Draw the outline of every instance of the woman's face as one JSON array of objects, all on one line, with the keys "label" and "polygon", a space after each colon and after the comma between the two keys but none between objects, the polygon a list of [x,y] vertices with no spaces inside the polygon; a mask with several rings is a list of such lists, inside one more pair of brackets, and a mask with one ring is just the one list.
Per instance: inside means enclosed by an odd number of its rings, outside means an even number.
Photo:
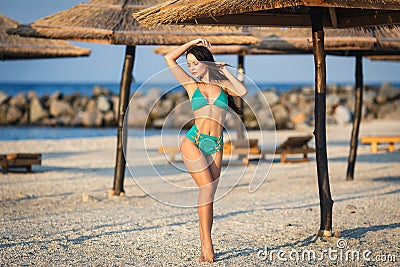
[{"label": "woman's face", "polygon": [[196,78],[200,78],[202,77],[207,73],[208,69],[207,65],[197,60],[197,59],[194,55],[189,53],[187,56],[187,64],[188,68],[192,75]]}]

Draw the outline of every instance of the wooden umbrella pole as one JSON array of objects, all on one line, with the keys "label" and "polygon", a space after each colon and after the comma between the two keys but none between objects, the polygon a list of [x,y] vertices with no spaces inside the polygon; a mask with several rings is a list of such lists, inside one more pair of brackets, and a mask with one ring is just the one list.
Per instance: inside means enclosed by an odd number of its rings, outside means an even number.
[{"label": "wooden umbrella pole", "polygon": [[362,59],[362,55],[356,55],[356,64],[355,77],[356,75],[355,102],[354,112],[353,127],[351,136],[350,147],[350,151],[348,161],[348,165],[346,179],[348,181],[354,180],[354,172],[357,152],[359,129],[362,116],[363,89],[363,78]]},{"label": "wooden umbrella pole", "polygon": [[119,105],[118,112],[118,123],[116,163],[115,167],[114,178],[114,182],[113,189],[111,195],[116,195],[118,196],[124,193],[123,187],[126,161],[124,154],[124,150],[126,153],[127,137],[127,132],[126,127],[123,127],[124,121],[125,116],[129,101],[131,81],[132,81],[132,73],[135,56],[135,46],[127,46],[126,50],[124,63],[120,85]]},{"label": "wooden umbrella pole", "polygon": [[[238,68],[237,66],[238,74],[238,80],[241,80],[239,81],[244,82],[244,56],[242,55],[238,55]],[[242,126],[244,122],[244,113],[242,112],[243,113],[239,115],[240,121],[237,121],[237,138],[240,139],[244,139],[243,127]],[[241,97],[237,97],[235,102],[238,104],[239,108],[243,111],[243,109],[244,105],[243,100]]]},{"label": "wooden umbrella pole", "polygon": [[312,25],[313,48],[315,67],[315,108],[314,112],[315,120],[315,128],[314,133],[315,137],[318,183],[320,202],[321,215],[320,230],[317,236],[332,236],[332,212],[333,202],[331,197],[329,181],[328,166],[326,144],[326,73],[325,62],[324,39],[324,34],[322,20],[322,8],[310,8],[310,14]]}]

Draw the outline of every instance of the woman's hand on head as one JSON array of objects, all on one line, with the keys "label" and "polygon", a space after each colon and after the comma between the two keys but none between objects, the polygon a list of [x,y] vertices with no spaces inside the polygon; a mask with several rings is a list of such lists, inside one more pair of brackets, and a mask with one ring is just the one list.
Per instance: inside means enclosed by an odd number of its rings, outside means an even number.
[{"label": "woman's hand on head", "polygon": [[211,47],[211,43],[207,40],[203,38],[198,38],[192,41],[195,44],[193,45],[200,46],[205,46],[203,47],[209,48]]},{"label": "woman's hand on head", "polygon": [[229,65],[224,62],[215,62],[215,64],[218,70],[222,73],[223,73],[228,70],[227,69],[226,67]]}]

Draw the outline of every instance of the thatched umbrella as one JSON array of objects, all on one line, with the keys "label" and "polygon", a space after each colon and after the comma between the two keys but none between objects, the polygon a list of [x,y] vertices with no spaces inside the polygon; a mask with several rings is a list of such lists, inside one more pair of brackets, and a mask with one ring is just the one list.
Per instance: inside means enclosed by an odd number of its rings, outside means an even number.
[{"label": "thatched umbrella", "polygon": [[245,2],[238,0],[205,0],[200,2],[196,0],[172,0],[145,10],[134,15],[136,19],[148,26],[178,22],[191,24],[230,25],[296,27],[311,26],[315,67],[315,131],[317,168],[321,215],[320,230],[317,235],[332,236],[332,212],[333,202],[330,191],[326,145],[326,79],[324,37],[324,27],[342,28],[355,27],[370,27],[376,25],[387,25],[400,24],[400,2],[396,0],[375,1],[369,0],[351,1],[337,0],[333,1],[305,0],[288,1],[256,0],[249,2]]},{"label": "thatched umbrella", "polygon": [[91,51],[88,49],[78,47],[64,41],[33,38],[24,38],[6,33],[8,29],[17,27],[19,23],[1,14],[0,15],[0,60],[30,59],[39,58],[47,58],[70,57],[89,56]]},{"label": "thatched umbrella", "polygon": [[[327,29],[325,32],[325,50],[327,54],[342,56],[354,56],[356,59],[355,107],[354,108],[355,114],[353,122],[353,128],[351,137],[346,180],[354,180],[354,172],[357,153],[358,138],[359,128],[361,120],[363,79],[362,66],[362,56],[372,57],[375,60],[395,60],[399,61],[400,47],[400,29],[376,29],[367,32],[353,29]],[[308,41],[311,37],[308,29],[287,29],[253,28],[248,30],[255,36],[261,39],[260,43],[256,45],[214,46],[210,48],[214,54],[237,54],[239,58],[239,67],[244,68],[241,64],[244,55],[279,54],[308,54],[312,53],[313,47]],[[175,47],[167,46],[162,46],[154,49],[155,53],[165,54]]]},{"label": "thatched umbrella", "polygon": [[260,41],[245,30],[247,29],[232,27],[212,27],[208,26],[198,27],[164,26],[149,30],[143,27],[132,17],[132,13],[149,6],[162,2],[161,0],[92,0],[87,3],[80,3],[71,8],[38,20],[28,25],[21,25],[12,32],[25,36],[42,37],[109,44],[126,45],[126,50],[123,71],[120,86],[120,98],[118,112],[118,129],[116,163],[113,187],[111,194],[118,195],[124,192],[123,186],[126,162],[124,155],[127,134],[124,130],[123,123],[129,99],[136,45],[182,44],[199,36],[206,36],[212,42],[218,44],[248,44]]},{"label": "thatched umbrella", "polygon": [[365,57],[371,60],[388,61],[400,61],[400,55],[380,55],[376,56],[367,56]]},{"label": "thatched umbrella", "polygon": [[[354,56],[356,60],[355,76],[356,80],[355,87],[355,100],[353,127],[351,136],[349,157],[348,158],[348,166],[346,176],[346,180],[354,180],[354,172],[357,153],[359,127],[361,122],[363,78],[362,63],[362,57],[367,56],[375,56],[377,60],[383,57],[397,57],[400,53],[400,31],[398,28],[392,29],[385,29],[379,28],[366,31],[351,29],[325,29],[325,50],[327,54],[342,56]],[[264,49],[272,49],[294,51],[301,53],[312,52],[312,45],[306,40],[311,37],[307,29],[282,29],[275,31],[275,36],[263,37],[263,32],[259,30],[250,30],[253,34],[262,38],[262,42],[257,47]]]}]

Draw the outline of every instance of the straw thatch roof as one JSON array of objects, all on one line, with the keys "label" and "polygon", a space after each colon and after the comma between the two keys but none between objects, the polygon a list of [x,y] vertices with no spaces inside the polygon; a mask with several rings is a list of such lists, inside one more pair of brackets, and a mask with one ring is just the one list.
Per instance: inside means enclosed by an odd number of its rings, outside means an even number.
[{"label": "straw thatch roof", "polygon": [[385,55],[371,56],[367,56],[367,58],[371,60],[386,61],[400,61],[400,54],[398,55]]},{"label": "straw thatch roof", "polygon": [[[378,29],[368,32],[352,29],[327,29],[325,32],[325,49],[328,54],[347,56],[362,55],[396,55],[400,54],[400,29]],[[256,37],[261,39],[261,43],[254,45],[218,46],[212,46],[211,51],[215,54],[231,54],[244,55],[267,54],[308,54],[313,53],[311,30],[307,29],[258,28],[252,28],[248,30]],[[154,49],[154,53],[165,54],[174,48],[170,46],[163,46]]]},{"label": "straw thatch roof", "polygon": [[250,35],[244,28],[232,27],[192,26],[191,27],[173,26],[161,26],[151,30],[139,25],[139,23],[132,17],[132,13],[155,4],[163,1],[160,0],[92,0],[86,3],[80,3],[71,8],[38,20],[28,25],[20,25],[17,29],[11,32],[24,36],[31,36],[92,42],[111,44],[128,45],[182,44],[200,36],[206,36],[213,44],[246,44],[255,43],[259,40]]},{"label": "straw thatch roof", "polygon": [[18,22],[4,16],[0,14],[0,60],[21,59],[43,58],[66,57],[86,56],[90,55],[90,49],[81,48],[60,40],[53,40],[34,38],[25,38],[8,34],[7,31],[10,28],[15,28],[18,24]]},{"label": "straw thatch roof", "polygon": [[[390,29],[379,28],[367,31],[352,29],[325,29],[324,45],[326,53],[330,54],[346,56],[361,55],[380,55],[399,54],[400,50],[400,30],[397,28]],[[261,49],[286,51],[292,53],[313,53],[312,35],[311,30],[306,28],[296,29],[272,29],[254,28],[249,31],[254,35],[262,40],[257,46]]]},{"label": "straw thatch roof", "polygon": [[311,26],[309,15],[309,7],[322,7],[324,14],[324,27],[341,28],[400,24],[400,2],[397,0],[361,0],[357,1],[339,0],[326,1],[316,0],[254,0],[250,1],[234,0],[171,0],[166,2],[141,11],[134,14],[135,18],[146,26],[154,26],[162,24],[177,23],[181,23],[209,25],[232,25],[265,26],[302,27]]},{"label": "straw thatch roof", "polygon": [[[217,46],[211,46],[210,51],[214,54],[225,54],[229,55],[233,54],[238,55],[245,55],[268,54],[288,54],[288,52],[275,50],[260,49],[253,45],[219,45]],[[178,47],[176,46],[160,46],[153,49],[153,53],[160,54],[164,55],[176,48]]]}]

